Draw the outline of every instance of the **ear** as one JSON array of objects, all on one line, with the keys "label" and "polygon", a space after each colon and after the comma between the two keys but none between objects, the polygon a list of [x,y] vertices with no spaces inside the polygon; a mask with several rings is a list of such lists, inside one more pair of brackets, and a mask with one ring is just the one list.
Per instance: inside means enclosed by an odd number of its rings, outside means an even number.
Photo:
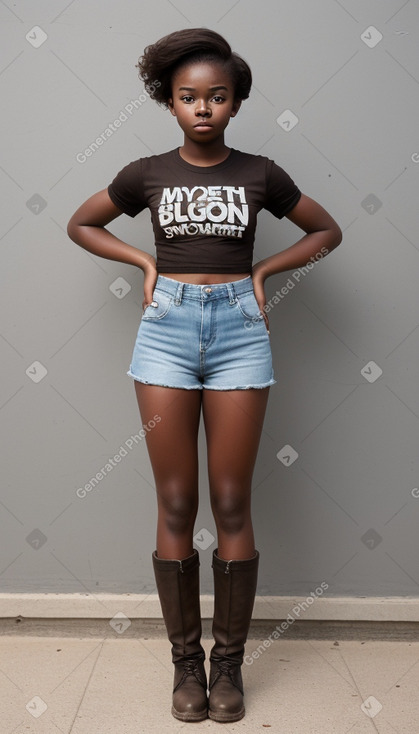
[{"label": "ear", "polygon": [[168,108],[173,116],[176,116],[176,113],[173,106],[173,100],[172,98],[168,98],[167,103]]},{"label": "ear", "polygon": [[242,102],[242,100],[235,100],[233,104],[232,111],[230,116],[234,118],[237,114],[241,106]]}]

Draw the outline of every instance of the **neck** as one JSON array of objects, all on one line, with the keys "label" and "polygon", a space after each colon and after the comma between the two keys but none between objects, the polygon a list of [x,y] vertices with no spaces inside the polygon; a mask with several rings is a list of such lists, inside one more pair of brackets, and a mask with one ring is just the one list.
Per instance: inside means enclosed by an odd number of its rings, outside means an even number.
[{"label": "neck", "polygon": [[223,137],[219,139],[212,141],[207,144],[197,143],[185,137],[183,146],[179,150],[181,157],[191,164],[204,165],[214,165],[225,160],[228,156],[230,149],[225,145]]}]

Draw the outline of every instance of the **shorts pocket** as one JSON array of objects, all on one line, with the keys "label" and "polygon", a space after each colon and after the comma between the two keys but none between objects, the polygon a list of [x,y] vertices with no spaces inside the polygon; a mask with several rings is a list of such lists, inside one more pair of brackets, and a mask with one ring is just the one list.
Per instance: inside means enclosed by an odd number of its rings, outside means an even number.
[{"label": "shorts pocket", "polygon": [[250,319],[253,321],[258,321],[263,320],[263,316],[260,310],[255,296],[253,291],[249,291],[245,293],[240,295],[236,295],[238,305],[241,312],[246,319]]},{"label": "shorts pocket", "polygon": [[153,300],[150,305],[149,303],[143,312],[142,320],[151,320],[149,321],[159,320],[166,317],[172,305],[174,297],[162,291],[155,289],[153,293]]}]

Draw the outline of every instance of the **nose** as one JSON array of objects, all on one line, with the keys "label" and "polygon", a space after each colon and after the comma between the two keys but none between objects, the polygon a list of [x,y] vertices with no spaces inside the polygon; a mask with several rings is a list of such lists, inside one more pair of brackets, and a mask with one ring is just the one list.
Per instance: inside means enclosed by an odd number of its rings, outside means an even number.
[{"label": "nose", "polygon": [[205,101],[206,100],[200,99],[202,100],[197,100],[195,112],[196,115],[209,115],[212,113],[211,112]]}]

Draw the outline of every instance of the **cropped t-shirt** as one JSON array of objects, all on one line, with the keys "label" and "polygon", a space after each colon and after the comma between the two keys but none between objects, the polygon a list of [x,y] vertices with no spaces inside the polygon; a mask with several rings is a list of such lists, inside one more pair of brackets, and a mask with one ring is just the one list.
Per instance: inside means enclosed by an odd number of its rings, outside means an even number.
[{"label": "cropped t-shirt", "polygon": [[150,211],[155,240],[157,273],[251,273],[257,214],[263,207],[280,220],[296,205],[301,196],[301,192],[289,175],[272,160],[264,156],[245,153],[233,148],[223,162],[206,167],[191,164],[183,159],[178,147],[162,154],[141,158],[126,165],[115,177],[108,187],[109,198],[123,212],[133,218],[147,207]]}]

